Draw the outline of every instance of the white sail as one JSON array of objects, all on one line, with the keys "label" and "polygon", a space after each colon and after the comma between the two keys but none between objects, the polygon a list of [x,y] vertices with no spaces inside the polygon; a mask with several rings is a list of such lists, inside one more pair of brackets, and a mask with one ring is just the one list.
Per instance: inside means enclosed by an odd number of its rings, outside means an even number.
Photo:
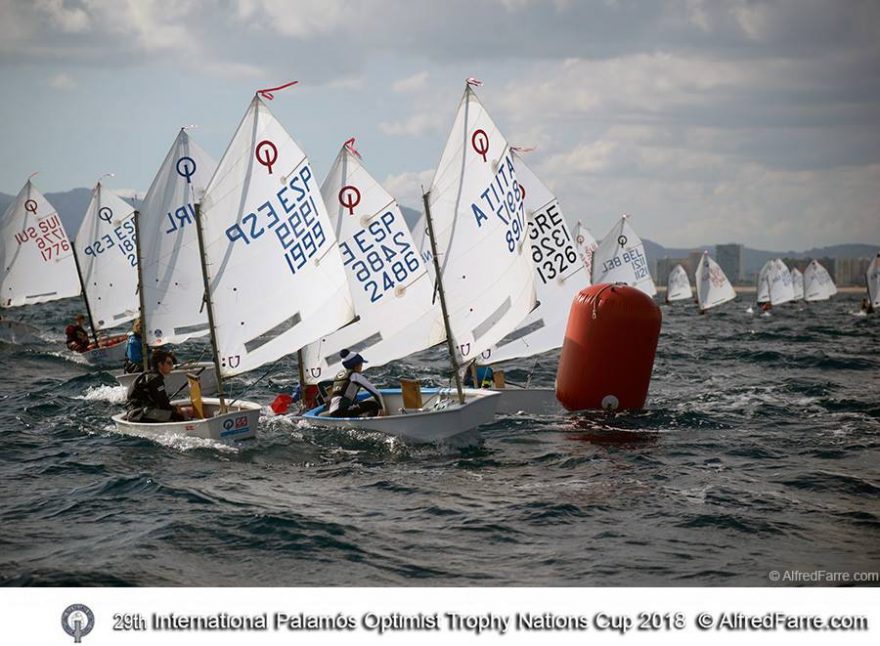
[{"label": "white sail", "polygon": [[756,286],[756,302],[761,303],[770,302],[770,284],[769,277],[775,262],[774,260],[768,260],[762,267],[758,275]]},{"label": "white sail", "polygon": [[134,208],[99,182],[92,191],[91,199],[75,239],[74,245],[79,263],[83,284],[96,330],[103,330],[119,326],[136,318],[139,310],[136,243],[135,239]]},{"label": "white sail", "polygon": [[514,152],[514,165],[528,221],[527,227],[534,267],[538,305],[517,327],[494,346],[481,354],[481,362],[497,362],[536,355],[562,346],[571,304],[578,292],[589,285],[588,274],[578,256],[575,244],[556,196],[547,188],[518,155]]},{"label": "white sail", "polygon": [[880,251],[870,264],[866,273],[867,288],[870,301],[873,307],[880,307]]},{"label": "white sail", "polygon": [[671,302],[681,300],[688,300],[692,298],[693,294],[687,273],[683,266],[678,264],[670,271],[667,282],[666,302]]},{"label": "white sail", "polygon": [[790,271],[791,275],[793,295],[793,300],[798,301],[804,299],[804,278],[802,273],[796,268],[795,268]]},{"label": "white sail", "polygon": [[698,301],[701,310],[706,310],[732,300],[736,297],[736,293],[721,267],[705,251],[695,273],[695,277]]},{"label": "white sail", "polygon": [[139,217],[140,244],[146,342],[152,346],[180,342],[209,333],[208,321],[203,299],[204,287],[195,221],[195,204],[202,199],[206,187],[216,168],[216,161],[194,142],[185,130],[181,129],[165,158],[144,200]]},{"label": "white sail", "polygon": [[50,301],[78,295],[81,291],[71,244],[58,214],[45,197],[28,180],[0,220],[0,307],[12,307]]},{"label": "white sail", "polygon": [[809,302],[826,300],[838,292],[828,272],[819,262],[814,259],[810,263],[805,270],[803,274],[804,288],[804,300]]},{"label": "white sail", "polygon": [[498,342],[526,317],[536,302],[531,250],[527,240],[525,211],[518,186],[512,154],[507,142],[468,85],[460,103],[455,120],[433,180],[428,199],[438,251],[453,343],[459,364],[470,361]]},{"label": "white sail", "polygon": [[598,243],[593,236],[588,228],[578,221],[576,225],[575,234],[575,243],[578,254],[586,269],[586,282],[588,286],[592,284],[592,267],[593,255],[598,246]]},{"label": "white sail", "polygon": [[656,288],[650,273],[642,241],[629,224],[629,216],[624,215],[619,223],[615,224],[593,253],[592,284],[609,283],[623,283],[636,287],[650,296],[656,295]]},{"label": "white sail", "polygon": [[775,306],[793,300],[794,296],[791,274],[788,268],[781,259],[773,260],[768,274],[770,303]]},{"label": "white sail", "polygon": [[259,97],[255,96],[206,190],[202,206],[204,248],[222,377],[227,377],[250,370],[295,351],[349,322],[354,314],[340,251],[313,170],[304,153]]},{"label": "white sail", "polygon": [[439,301],[433,299],[434,284],[396,201],[368,172],[348,146],[343,146],[321,190],[343,259],[358,320],[303,348],[303,364],[306,384],[332,378],[342,368],[339,353],[344,347],[365,354],[371,367],[379,366],[437,344],[446,338]]}]

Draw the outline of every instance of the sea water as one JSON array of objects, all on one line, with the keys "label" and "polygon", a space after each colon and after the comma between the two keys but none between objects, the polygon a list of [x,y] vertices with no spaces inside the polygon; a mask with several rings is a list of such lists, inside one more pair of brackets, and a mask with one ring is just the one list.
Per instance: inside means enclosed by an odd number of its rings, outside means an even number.
[{"label": "sea water", "polygon": [[[320,430],[292,417],[262,417],[257,440],[237,447],[172,435],[155,441],[116,434],[109,417],[123,408],[124,393],[110,374],[67,359],[61,330],[79,305],[74,300],[4,312],[44,331],[46,344],[0,344],[0,547],[0,583],[7,585],[197,585],[201,586],[390,585],[768,585],[772,570],[878,571],[880,563],[880,315],[857,317],[858,297],[841,294],[830,303],[779,305],[768,318],[744,313],[748,303],[737,300],[699,317],[693,305],[662,306],[663,324],[647,410],[614,416],[538,417],[523,415],[500,419],[482,429],[482,445],[468,449],[407,446],[377,434]],[[295,362],[287,359],[229,382],[231,393],[266,404],[296,380]],[[392,385],[402,375],[438,384],[448,365],[441,348],[366,373],[375,383]],[[507,380],[552,386],[559,352],[508,364]],[[180,350],[181,357],[206,359],[207,344],[193,341]]]}]

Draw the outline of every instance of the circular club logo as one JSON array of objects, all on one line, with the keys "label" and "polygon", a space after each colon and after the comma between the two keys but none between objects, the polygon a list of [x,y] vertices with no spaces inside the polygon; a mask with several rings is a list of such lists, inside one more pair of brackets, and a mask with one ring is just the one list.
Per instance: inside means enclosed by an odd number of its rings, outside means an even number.
[{"label": "circular club logo", "polygon": [[109,207],[101,207],[98,211],[98,217],[105,222],[110,223],[113,217],[113,210]]},{"label": "circular club logo", "polygon": [[278,150],[275,144],[269,140],[263,140],[257,144],[255,151],[255,155],[257,162],[266,167],[269,174],[272,174],[272,167],[278,159]]},{"label": "circular club logo", "polygon": [[233,427],[234,423],[233,419],[228,419],[223,422],[223,426],[225,430],[229,430]]},{"label": "circular club logo", "polygon": [[32,199],[25,200],[25,210],[35,215],[36,215],[38,205],[36,201]]},{"label": "circular club logo", "polygon": [[185,178],[188,184],[191,184],[191,178],[194,174],[196,170],[196,163],[190,156],[184,156],[179,158],[176,164],[176,171],[180,176]]},{"label": "circular club logo", "polygon": [[617,239],[618,243],[620,246],[624,246],[627,244],[628,240],[626,236],[624,235],[620,235]]},{"label": "circular club logo", "polygon": [[361,193],[357,187],[350,185],[346,185],[341,188],[338,194],[339,203],[344,207],[348,209],[350,215],[354,215],[354,207],[360,203],[361,199]]},{"label": "circular club logo", "polygon": [[82,637],[90,633],[94,626],[95,621],[93,613],[90,608],[82,604],[74,604],[67,607],[62,614],[61,621],[62,626],[65,632],[74,638],[74,643],[80,643]]},{"label": "circular club logo", "polygon": [[489,139],[487,134],[483,129],[478,129],[473,132],[471,139],[471,144],[473,148],[482,158],[484,162],[488,162],[486,156],[489,150]]}]

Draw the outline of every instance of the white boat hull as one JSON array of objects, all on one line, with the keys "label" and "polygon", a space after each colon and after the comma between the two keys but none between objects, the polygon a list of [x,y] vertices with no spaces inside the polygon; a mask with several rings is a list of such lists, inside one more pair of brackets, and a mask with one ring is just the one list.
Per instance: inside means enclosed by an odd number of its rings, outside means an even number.
[{"label": "white boat hull", "polygon": [[[217,381],[212,362],[199,362],[190,364],[183,364],[174,369],[171,373],[164,377],[166,392],[171,396],[178,392],[189,392],[183,389],[188,385],[187,374],[198,375],[202,394],[208,396],[217,394]],[[141,373],[118,373],[114,375],[118,382],[127,389]]]},{"label": "white boat hull", "polygon": [[401,389],[380,389],[386,405],[386,415],[374,417],[337,418],[320,416],[324,406],[307,411],[303,416],[309,423],[327,428],[352,429],[380,432],[414,444],[429,443],[439,443],[459,445],[475,444],[479,441],[478,426],[493,421],[499,397],[499,393],[478,389],[463,389],[466,404],[459,406],[455,389],[422,388],[423,407],[419,409],[403,409]]},{"label": "white boat hull", "polygon": [[120,366],[124,363],[126,352],[126,340],[123,336],[121,340],[112,345],[88,350],[82,353],[75,353],[82,360],[92,366],[110,367],[111,365]]},{"label": "white boat hull", "polygon": [[[195,437],[219,441],[241,441],[255,438],[261,407],[258,403],[243,401],[235,402],[226,414],[215,415],[219,411],[219,400],[215,398],[203,398],[205,414],[213,417],[178,422],[156,423],[134,422],[126,421],[124,412],[112,417],[118,432],[126,434],[149,438],[165,435],[177,434],[188,437]],[[190,405],[190,400],[174,400],[173,405]]]},{"label": "white boat hull", "polygon": [[501,394],[496,413],[509,415],[516,414],[549,415],[562,415],[568,412],[556,398],[555,388],[521,388],[509,386],[502,389],[490,389]]}]

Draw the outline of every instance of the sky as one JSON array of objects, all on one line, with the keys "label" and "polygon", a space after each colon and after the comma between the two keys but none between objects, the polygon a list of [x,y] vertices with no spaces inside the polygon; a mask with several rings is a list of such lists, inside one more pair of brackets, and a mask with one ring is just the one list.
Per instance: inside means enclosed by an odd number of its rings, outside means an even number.
[{"label": "sky", "polygon": [[309,156],[319,177],[326,175],[343,141],[354,136],[366,167],[402,204],[421,210],[421,188],[430,184],[468,76],[483,80],[478,96],[512,145],[535,148],[525,160],[558,197],[569,222],[582,221],[600,238],[624,212],[639,234],[672,248],[739,241],[755,248],[800,250],[847,242],[880,243],[880,2],[851,0],[435,0],[0,0],[0,192],[16,194],[32,171],[36,186],[45,193],[91,186],[106,172],[105,186],[124,194],[146,192],[180,126],[198,124],[190,134],[219,161],[255,91],[296,80],[299,85],[277,93],[269,106]]}]

